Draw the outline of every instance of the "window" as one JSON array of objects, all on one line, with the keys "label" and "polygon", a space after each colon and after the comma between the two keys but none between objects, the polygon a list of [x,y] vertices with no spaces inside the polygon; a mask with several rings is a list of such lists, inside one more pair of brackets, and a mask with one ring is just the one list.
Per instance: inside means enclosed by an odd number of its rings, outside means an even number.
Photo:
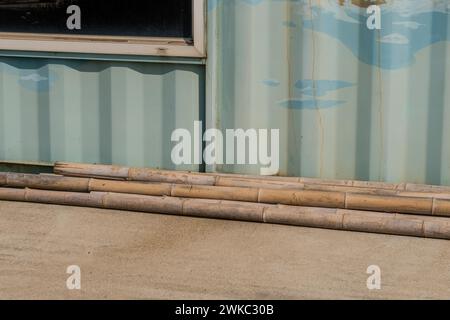
[{"label": "window", "polygon": [[0,50],[44,51],[111,54],[153,55],[166,56],[201,57],[205,56],[204,39],[204,0],[166,0],[162,1],[146,0],[0,0]]}]

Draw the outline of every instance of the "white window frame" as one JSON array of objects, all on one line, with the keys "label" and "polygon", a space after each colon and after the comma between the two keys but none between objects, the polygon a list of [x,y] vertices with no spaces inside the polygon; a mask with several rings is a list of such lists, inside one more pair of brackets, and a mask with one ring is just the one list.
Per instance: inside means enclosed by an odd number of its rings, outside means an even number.
[{"label": "white window frame", "polygon": [[123,55],[162,56],[202,58],[206,56],[205,39],[206,21],[205,0],[193,0],[192,20],[193,22],[193,41],[188,41],[182,38],[142,37],[110,36],[70,35],[19,33],[12,33],[0,32],[0,50],[31,51],[73,53],[110,54]]}]

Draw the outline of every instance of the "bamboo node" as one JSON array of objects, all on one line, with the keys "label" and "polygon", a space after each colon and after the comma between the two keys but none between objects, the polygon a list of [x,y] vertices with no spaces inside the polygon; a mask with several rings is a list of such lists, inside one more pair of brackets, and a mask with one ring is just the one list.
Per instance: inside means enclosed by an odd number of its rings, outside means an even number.
[{"label": "bamboo node", "polygon": [[347,204],[348,198],[348,194],[346,191],[344,194],[344,209],[347,209],[348,207],[348,202]]},{"label": "bamboo node", "polygon": [[257,195],[257,199],[258,203],[261,203],[261,197],[262,189],[260,188],[258,188]]},{"label": "bamboo node", "polygon": [[436,198],[432,198],[432,209],[431,214],[434,215],[436,214],[436,206],[437,204],[436,205],[436,201],[437,203]]},{"label": "bamboo node", "polygon": [[266,212],[269,207],[267,206],[263,208],[262,213],[262,219],[263,223],[267,223],[267,221],[266,217],[267,213]]}]

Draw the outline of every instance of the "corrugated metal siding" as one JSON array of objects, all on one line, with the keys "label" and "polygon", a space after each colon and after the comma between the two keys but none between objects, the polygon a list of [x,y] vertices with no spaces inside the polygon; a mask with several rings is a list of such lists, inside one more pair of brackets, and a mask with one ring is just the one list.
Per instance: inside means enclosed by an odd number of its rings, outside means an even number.
[{"label": "corrugated metal siding", "polygon": [[[208,8],[208,69],[205,77],[203,66],[159,59],[152,62],[112,62],[106,56],[99,60],[77,60],[75,54],[68,59],[58,59],[0,56],[0,159],[10,161],[65,161],[95,162],[172,168],[170,135],[175,128],[193,129],[194,120],[203,119],[206,80],[206,114],[209,127],[281,129],[281,174],[312,177],[415,182],[450,185],[450,105],[449,88],[450,66],[449,51],[450,29],[448,0],[389,0],[383,7],[383,30],[370,32],[365,26],[367,17],[362,10],[352,5],[338,6],[339,0],[210,0]],[[218,166],[216,170],[227,172],[260,173],[257,166]],[[193,170],[198,167],[178,167]]]},{"label": "corrugated metal siding", "polygon": [[[371,31],[366,28],[367,13],[362,8],[349,4],[340,7],[338,0],[215,0],[209,2],[209,55],[208,76],[212,81],[208,88],[212,110],[208,113],[209,127],[230,128],[273,128],[281,130],[281,171],[283,175],[425,183],[438,184],[450,184],[450,43],[450,9],[448,0],[391,0],[382,6],[382,31]],[[259,173],[258,167],[224,165],[215,169],[228,172]]]},{"label": "corrugated metal siding", "polygon": [[[194,121],[203,119],[204,101],[204,66],[191,64],[144,63],[20,58],[0,57],[0,159],[8,161],[36,161],[51,162],[60,160],[94,163],[108,163],[169,168],[174,168],[171,161],[171,135],[173,130],[177,128],[193,129]],[[188,166],[180,169],[198,170],[195,166]]]}]

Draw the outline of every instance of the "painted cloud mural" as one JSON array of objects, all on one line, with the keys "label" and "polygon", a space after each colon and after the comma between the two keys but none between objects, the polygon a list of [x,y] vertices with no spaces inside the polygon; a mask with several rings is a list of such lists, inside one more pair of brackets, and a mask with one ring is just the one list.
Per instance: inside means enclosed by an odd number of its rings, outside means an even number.
[{"label": "painted cloud mural", "polygon": [[[419,52],[440,42],[450,41],[450,0],[371,0],[371,2],[364,0],[210,0],[209,5],[209,11],[215,11],[219,5],[227,6],[240,5],[247,7],[289,3],[291,12],[290,18],[278,21],[282,27],[298,32],[296,36],[300,37],[304,36],[303,31],[311,31],[315,34],[321,34],[330,37],[342,45],[360,62],[369,66],[380,68],[384,72],[400,70],[406,70],[413,65]],[[314,109],[327,109],[340,106],[345,106],[347,101],[337,100],[330,100],[329,98],[343,97],[350,93],[341,90],[350,89],[358,85],[341,79],[327,78],[321,77],[317,79],[295,79],[294,84],[289,84],[291,91],[296,98],[279,101],[279,105],[289,108],[305,110]],[[367,26],[368,15],[367,7],[372,4],[377,4],[381,8],[382,30],[370,30]],[[273,90],[287,84],[282,80],[269,78],[261,80],[261,84]],[[306,48],[311,47],[310,43],[305,42],[301,45]],[[438,54],[445,55],[444,49]]]},{"label": "painted cloud mural", "polygon": [[296,15],[294,21],[281,21],[287,28],[295,28],[301,25],[307,29],[326,34],[337,40],[347,47],[360,61],[368,64],[378,66],[384,69],[397,69],[406,67],[413,63],[416,55],[419,51],[435,43],[442,41],[450,41],[450,0],[377,0],[372,2],[380,5],[382,13],[382,28],[378,33],[366,27],[367,16],[366,9],[369,2],[364,0],[210,0],[209,5],[209,11],[214,10],[221,2],[226,1],[234,3],[240,2],[250,6],[256,6],[266,2],[290,2],[296,6]]},{"label": "painted cloud mural", "polygon": [[386,0],[385,4],[380,4],[382,15],[382,29],[377,32],[370,30],[366,27],[367,15],[365,9],[353,4],[349,1],[342,4],[333,0],[324,0],[320,1],[311,1],[312,5],[307,8],[303,6],[300,14],[303,18],[303,26],[314,31],[324,33],[336,39],[346,46],[361,61],[368,64],[378,66],[384,69],[397,69],[407,67],[414,62],[415,56],[419,51],[435,43],[442,41],[450,41],[450,1],[446,0]]}]

